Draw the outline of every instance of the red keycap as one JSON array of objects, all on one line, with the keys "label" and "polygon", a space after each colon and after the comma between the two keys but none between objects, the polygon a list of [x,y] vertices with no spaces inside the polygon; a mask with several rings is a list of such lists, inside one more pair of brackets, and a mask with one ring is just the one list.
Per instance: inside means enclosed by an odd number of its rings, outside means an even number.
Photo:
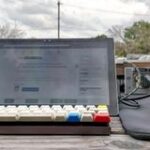
[{"label": "red keycap", "polygon": [[107,123],[109,123],[110,122],[110,118],[109,113],[105,112],[107,113],[104,112],[100,112],[102,113],[95,113],[93,117],[94,122]]}]

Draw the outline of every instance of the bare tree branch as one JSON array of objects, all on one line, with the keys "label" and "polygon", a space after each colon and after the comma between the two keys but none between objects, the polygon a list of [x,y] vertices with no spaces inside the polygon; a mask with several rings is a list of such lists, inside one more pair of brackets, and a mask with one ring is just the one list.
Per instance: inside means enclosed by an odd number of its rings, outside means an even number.
[{"label": "bare tree branch", "polygon": [[113,27],[108,30],[108,31],[112,37],[116,38],[118,40],[126,43],[126,40],[124,38],[124,31],[122,26],[117,25],[115,26],[111,26]]},{"label": "bare tree branch", "polygon": [[25,34],[25,32],[19,28],[15,23],[15,26],[13,27],[9,25],[11,24],[6,23],[8,24],[2,25],[0,27],[0,38],[4,39],[5,38],[23,38]]}]

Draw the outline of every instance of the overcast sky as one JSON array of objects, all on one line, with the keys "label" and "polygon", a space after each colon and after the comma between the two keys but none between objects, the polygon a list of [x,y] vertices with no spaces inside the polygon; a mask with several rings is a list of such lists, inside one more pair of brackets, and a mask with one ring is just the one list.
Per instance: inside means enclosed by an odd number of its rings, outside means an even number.
[{"label": "overcast sky", "polygon": [[[150,0],[61,0],[62,5],[61,6],[61,37],[65,38],[74,37],[93,37],[97,35],[102,33],[107,34],[108,29],[115,25],[121,25],[126,26],[130,25],[135,21],[142,19],[150,21]],[[45,38],[57,38],[57,0],[0,0],[0,24],[10,23],[10,24],[14,25],[15,23],[22,29],[26,32],[26,37]]]}]

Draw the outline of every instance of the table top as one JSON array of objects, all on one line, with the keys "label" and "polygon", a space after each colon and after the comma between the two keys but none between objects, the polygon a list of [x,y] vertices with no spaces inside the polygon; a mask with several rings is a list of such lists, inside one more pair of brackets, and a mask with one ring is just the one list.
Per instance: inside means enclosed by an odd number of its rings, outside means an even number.
[{"label": "table top", "polygon": [[55,149],[62,150],[90,150],[130,150],[128,149],[137,150],[149,150],[150,148],[150,142],[146,141],[142,141],[134,139],[130,136],[126,135],[121,125],[118,117],[113,117],[112,120],[111,124],[112,132],[111,136],[0,136],[0,150],[57,150]]}]

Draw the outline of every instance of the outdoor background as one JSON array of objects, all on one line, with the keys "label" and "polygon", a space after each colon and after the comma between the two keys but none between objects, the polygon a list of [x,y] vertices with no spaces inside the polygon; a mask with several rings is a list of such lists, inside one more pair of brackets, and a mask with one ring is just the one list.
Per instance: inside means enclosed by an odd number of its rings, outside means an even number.
[{"label": "outdoor background", "polygon": [[[117,56],[125,56],[130,53],[150,54],[150,0],[60,0],[60,38],[100,38],[113,37],[115,41],[115,51]],[[0,38],[57,38],[58,11],[58,0],[0,0]]]}]

